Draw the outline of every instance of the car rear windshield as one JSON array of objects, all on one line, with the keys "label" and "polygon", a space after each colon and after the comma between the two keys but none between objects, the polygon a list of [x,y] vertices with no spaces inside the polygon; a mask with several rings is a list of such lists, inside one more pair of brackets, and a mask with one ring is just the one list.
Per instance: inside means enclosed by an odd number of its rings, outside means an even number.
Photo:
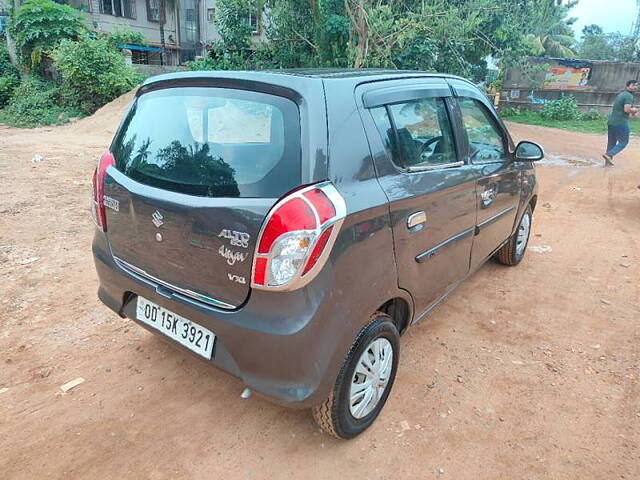
[{"label": "car rear windshield", "polygon": [[151,91],[136,99],[119,130],[111,147],[116,163],[116,168],[134,180],[147,185],[191,195],[211,197],[278,197],[299,185],[301,180],[300,125],[297,105],[291,100],[259,92],[207,87],[178,87]]}]

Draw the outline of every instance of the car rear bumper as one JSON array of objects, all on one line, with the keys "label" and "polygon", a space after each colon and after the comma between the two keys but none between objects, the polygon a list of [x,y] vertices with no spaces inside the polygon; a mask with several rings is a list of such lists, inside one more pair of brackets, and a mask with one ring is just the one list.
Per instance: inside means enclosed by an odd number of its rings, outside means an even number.
[{"label": "car rear bumper", "polygon": [[296,408],[307,408],[322,402],[332,387],[338,370],[355,335],[354,325],[337,315],[335,303],[327,295],[332,274],[329,263],[313,282],[304,288],[293,292],[266,292],[253,290],[245,304],[235,310],[224,310],[182,297],[173,295],[171,291],[117,265],[110,251],[105,234],[97,231],[93,244],[94,260],[100,283],[98,295],[103,303],[121,316],[130,318],[149,330],[186,351],[191,352],[153,328],[136,320],[136,303],[138,294],[214,332],[217,337],[212,359],[199,358],[239,378],[247,387],[277,403]]}]

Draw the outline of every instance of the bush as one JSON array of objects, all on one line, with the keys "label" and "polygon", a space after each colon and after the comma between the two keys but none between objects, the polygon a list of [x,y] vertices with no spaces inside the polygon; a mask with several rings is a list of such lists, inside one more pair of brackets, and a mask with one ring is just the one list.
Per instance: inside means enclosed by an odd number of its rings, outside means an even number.
[{"label": "bush", "polygon": [[499,112],[502,117],[510,117],[517,116],[521,114],[521,111],[519,107],[505,107],[499,110],[501,111]]},{"label": "bush", "polygon": [[202,59],[189,62],[186,65],[188,69],[193,71],[200,70],[240,70],[252,68],[250,58],[245,58],[245,54],[250,54],[250,51],[241,52],[237,51],[223,50],[219,45],[214,44],[208,52],[209,56]]},{"label": "bush", "polygon": [[58,4],[50,0],[27,0],[17,10],[9,24],[9,31],[24,64],[34,66],[39,65],[43,57],[62,40],[78,38],[86,32],[83,21],[79,13],[70,6]]},{"label": "bush", "polygon": [[17,75],[18,72],[14,65],[11,63],[7,47],[1,35],[0,37],[0,76],[12,75],[13,74]]},{"label": "bush", "polygon": [[606,117],[597,110],[592,109],[587,112],[582,114],[582,119],[587,120],[604,120]]},{"label": "bush", "polygon": [[540,111],[541,116],[545,119],[558,120],[578,120],[582,119],[582,114],[578,108],[575,97],[571,95],[564,95],[558,99],[553,100],[543,105]]},{"label": "bush", "polygon": [[63,40],[51,53],[54,64],[62,79],[62,93],[66,103],[76,105],[83,113],[92,113],[101,106],[130,90],[141,81],[141,77],[129,66],[125,64],[124,57],[105,40],[84,38],[78,41]]},{"label": "bush", "polygon": [[217,64],[211,57],[202,58],[197,60],[191,61],[186,62],[186,66],[189,70],[193,71],[216,70],[218,69]]},{"label": "bush", "polygon": [[72,117],[76,117],[81,115],[77,110],[62,107],[57,104],[58,92],[54,84],[35,77],[27,77],[14,91],[7,106],[0,114],[0,121],[18,127],[31,127],[45,125],[66,123]]},{"label": "bush", "polygon": [[13,91],[19,83],[19,75],[17,69],[11,64],[6,46],[6,44],[2,42],[2,38],[0,36],[0,108],[2,108],[8,101]]},{"label": "bush", "polygon": [[113,32],[102,34],[103,38],[113,47],[117,49],[117,45],[133,45],[144,46],[146,45],[144,35],[141,33],[133,30],[127,26],[116,26]]},{"label": "bush", "polygon": [[12,94],[19,83],[19,80],[17,76],[0,76],[0,108],[4,107],[8,102]]}]

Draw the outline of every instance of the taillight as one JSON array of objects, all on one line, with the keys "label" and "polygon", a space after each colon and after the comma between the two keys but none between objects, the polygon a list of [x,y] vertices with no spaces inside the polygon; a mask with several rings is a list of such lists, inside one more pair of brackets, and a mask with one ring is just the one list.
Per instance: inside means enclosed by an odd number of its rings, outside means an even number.
[{"label": "taillight", "polygon": [[97,227],[105,233],[107,229],[104,202],[104,179],[107,168],[111,166],[115,166],[114,158],[110,152],[106,152],[101,157],[96,168],[93,173],[91,194],[92,198],[91,203],[91,211],[93,219]]},{"label": "taillight", "polygon": [[252,287],[267,290],[293,290],[302,287],[312,280],[323,266],[334,243],[346,214],[346,206],[342,197],[331,183],[326,182],[298,190],[279,201],[271,210],[260,233],[257,243],[252,272]]}]

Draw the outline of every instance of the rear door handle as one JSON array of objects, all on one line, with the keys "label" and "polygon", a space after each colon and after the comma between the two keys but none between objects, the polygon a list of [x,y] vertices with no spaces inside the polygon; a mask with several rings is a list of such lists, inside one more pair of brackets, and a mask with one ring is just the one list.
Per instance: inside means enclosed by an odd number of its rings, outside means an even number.
[{"label": "rear door handle", "polygon": [[415,231],[419,230],[423,227],[426,222],[426,213],[423,211],[419,211],[411,214],[407,217],[407,228],[410,230]]}]

